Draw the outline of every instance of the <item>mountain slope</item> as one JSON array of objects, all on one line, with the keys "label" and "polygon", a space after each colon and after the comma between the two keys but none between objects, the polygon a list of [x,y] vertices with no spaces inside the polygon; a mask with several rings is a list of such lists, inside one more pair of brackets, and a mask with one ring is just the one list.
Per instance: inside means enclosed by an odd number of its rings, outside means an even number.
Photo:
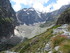
[{"label": "mountain slope", "polygon": [[[0,53],[6,53],[6,52],[10,53],[11,52],[11,53],[50,53],[51,51],[52,53],[69,53],[70,52],[70,35],[67,35],[67,33],[65,35],[61,35],[64,34],[63,31],[64,30],[69,28],[67,28],[68,26],[66,26],[66,24],[65,25],[56,25],[56,26],[51,27],[51,28],[47,29],[47,31],[44,32],[45,32],[30,39],[26,40],[26,41],[19,44],[17,46],[7,51],[4,51]],[[62,29],[59,29],[59,28],[62,28]],[[64,27],[66,28],[64,29]],[[61,30],[61,32],[59,30]],[[57,30],[58,32],[56,32]],[[65,26],[66,26],[66,27]],[[56,33],[55,32],[56,32]],[[69,33],[70,33],[70,32]],[[54,34],[55,33],[55,34]]]},{"label": "mountain slope", "polygon": [[27,8],[29,9],[25,8],[21,10],[16,13],[17,19],[20,24],[24,24],[25,23],[27,25],[36,23],[45,21],[46,19],[46,17],[45,19],[46,15],[41,13],[42,12],[38,12],[33,8]]},{"label": "mountain slope", "polygon": [[40,52],[46,52],[48,51],[44,51],[44,48],[46,44],[50,41],[51,37],[56,36],[51,33],[53,33],[53,29],[57,29],[55,28],[59,27],[59,25],[57,26],[55,26],[51,28],[47,29],[48,30],[43,33],[32,38],[27,40],[27,41],[21,43],[15,47],[10,50],[11,51],[22,53],[28,53],[31,52],[29,53],[33,52],[31,53]]},{"label": "mountain slope", "polygon": [[6,40],[10,38],[12,36],[14,36],[14,29],[17,23],[17,21],[15,13],[11,6],[10,1],[8,0],[0,0],[0,44],[1,48],[0,46],[0,51],[5,49],[9,49],[7,48],[8,46],[6,42]]},{"label": "mountain slope", "polygon": [[25,23],[27,25],[37,23],[46,21],[47,24],[49,20],[49,22],[51,22],[56,21],[61,13],[66,10],[66,9],[70,7],[69,3],[68,5],[65,5],[63,6],[59,9],[55,11],[47,13],[44,13],[36,11],[34,8],[25,8],[21,10],[16,13],[17,19],[20,24],[24,24]]},{"label": "mountain slope", "polygon": [[70,8],[67,9],[67,10],[62,13],[58,19],[56,24],[70,24]]},{"label": "mountain slope", "polygon": [[[21,43],[15,47],[10,50],[10,51],[14,52],[25,53],[51,53],[49,52],[56,53],[60,53],[58,52],[65,53],[69,53],[70,51],[70,32],[66,30],[68,30],[68,25],[64,24],[66,25],[56,25],[48,29],[46,29],[48,30],[43,33],[32,38],[27,40],[27,41]],[[66,31],[69,33],[64,32]],[[68,13],[68,15],[69,15],[69,14]],[[70,21],[69,20],[69,22],[70,22]],[[61,28],[61,29],[60,30],[60,28]],[[69,35],[68,36],[68,34],[69,34]]]},{"label": "mountain slope", "polygon": [[[66,9],[70,8],[70,4],[66,5],[63,6],[59,9],[55,11],[48,13],[47,12],[47,17],[50,19],[47,19],[45,23],[40,25],[42,26],[40,27],[45,27],[52,24],[56,24],[57,21],[59,17]],[[48,23],[49,23],[49,24],[48,25]]]},{"label": "mountain slope", "polygon": [[[8,52],[13,52],[14,53],[15,52],[15,53],[49,53],[52,52],[52,53],[70,53],[70,32],[68,30],[69,28],[68,28],[68,25],[70,23],[70,19],[69,18],[70,18],[70,8],[65,11],[60,16],[58,20],[57,23],[56,23],[57,25],[54,25],[53,27],[49,28],[45,32],[30,39],[27,39],[26,41],[19,44],[13,48],[9,50],[8,50]],[[6,53],[7,51],[4,51],[3,53]],[[64,25],[60,25],[60,24],[64,24]],[[62,20],[64,20],[63,22]],[[66,33],[66,32],[68,32]],[[62,22],[61,21],[62,21]]]},{"label": "mountain slope", "polygon": [[[66,33],[64,32],[67,31],[68,33],[67,29],[68,30],[67,26],[68,27],[66,24],[70,24],[68,23],[70,23],[69,16],[70,18],[69,14],[70,16],[70,8],[68,9],[62,13],[57,22],[57,23],[57,25],[53,26],[54,27],[52,27],[48,29],[47,30],[47,31],[30,39],[29,39],[26,41],[21,43],[15,47],[10,50],[12,51],[22,53],[30,53],[28,52],[32,53],[30,52],[34,53],[43,52],[41,53],[46,53],[50,52],[55,53],[56,52],[57,53],[61,51],[63,53],[69,53],[70,51],[69,52],[70,46],[70,42],[69,44],[70,40],[70,35],[69,35]],[[59,25],[58,24],[60,24],[61,24],[61,21],[63,22],[62,23],[66,25],[62,25],[63,26]],[[65,20],[67,21],[63,21],[62,20]],[[60,30],[60,28],[61,28],[61,29]],[[61,32],[60,33],[60,31],[61,31]],[[64,44],[63,45],[63,43],[64,43]],[[49,47],[49,45],[50,45],[50,46]],[[45,49],[45,47],[46,47],[46,48]],[[58,50],[58,48],[59,48],[59,49]],[[70,32],[69,32],[69,33],[70,33]]]}]

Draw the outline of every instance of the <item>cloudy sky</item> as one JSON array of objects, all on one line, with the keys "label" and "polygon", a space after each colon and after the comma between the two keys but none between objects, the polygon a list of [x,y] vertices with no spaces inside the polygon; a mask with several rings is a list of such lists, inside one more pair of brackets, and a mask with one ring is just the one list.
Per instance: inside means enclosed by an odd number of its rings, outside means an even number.
[{"label": "cloudy sky", "polygon": [[40,11],[41,12],[49,12],[59,9],[61,6],[66,5],[70,3],[70,0],[12,0],[10,1],[12,5],[12,6],[15,11],[18,11],[24,8],[28,8],[32,7],[33,8],[36,10]]}]

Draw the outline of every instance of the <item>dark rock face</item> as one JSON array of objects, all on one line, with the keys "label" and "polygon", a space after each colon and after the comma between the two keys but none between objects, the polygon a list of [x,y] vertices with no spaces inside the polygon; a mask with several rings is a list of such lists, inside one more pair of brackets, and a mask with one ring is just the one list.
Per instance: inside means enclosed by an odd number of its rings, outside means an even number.
[{"label": "dark rock face", "polygon": [[70,8],[67,9],[67,10],[62,13],[58,19],[56,24],[58,25],[61,24],[59,25],[66,24],[70,24]]},{"label": "dark rock face", "polygon": [[17,23],[15,21],[17,20],[15,14],[16,14],[11,6],[10,1],[8,0],[1,0],[0,3],[0,15],[5,18],[9,17],[7,18],[13,18],[14,20],[15,25]]},{"label": "dark rock face", "polygon": [[1,0],[0,3],[0,36],[4,37],[2,36],[8,37],[14,34],[14,28],[16,24],[15,20],[16,21],[17,20],[15,14],[14,10],[12,8],[9,0]]},{"label": "dark rock face", "polygon": [[[17,23],[17,21],[14,10],[12,8],[9,0],[0,0],[0,47],[1,45],[0,50],[2,50],[6,49],[6,45],[7,46],[5,42],[5,41],[11,37],[12,36],[14,36],[14,29]],[[2,47],[2,48],[1,49],[1,47]]]}]

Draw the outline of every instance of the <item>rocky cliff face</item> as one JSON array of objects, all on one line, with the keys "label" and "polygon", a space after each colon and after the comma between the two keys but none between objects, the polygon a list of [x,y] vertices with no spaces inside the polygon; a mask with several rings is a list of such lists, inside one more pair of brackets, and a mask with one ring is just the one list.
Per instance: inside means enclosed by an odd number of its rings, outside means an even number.
[{"label": "rocky cliff face", "polygon": [[62,25],[60,24],[70,24],[70,8],[67,9],[67,10],[62,13],[58,19],[56,24],[58,25],[58,24]]},{"label": "rocky cliff face", "polygon": [[15,25],[17,23],[15,21],[17,20],[15,14],[16,14],[12,7],[11,8],[11,4],[9,0],[1,0],[0,3],[0,14],[2,18],[10,18],[14,19],[13,23],[14,22]]},{"label": "rocky cliff face", "polygon": [[[17,20],[15,14],[14,10],[12,8],[9,0],[0,0],[0,44],[4,42],[4,40],[5,42],[7,38],[8,39],[12,36],[14,36],[14,29],[17,23],[16,20]],[[1,47],[0,50],[2,49]]]},{"label": "rocky cliff face", "polygon": [[[14,37],[14,29],[17,24],[16,14],[12,8],[9,0],[0,0],[0,51],[8,49],[12,47],[14,47],[7,41],[10,40],[11,40],[10,43],[12,41],[11,38],[13,35]],[[16,39],[17,38],[13,39],[14,40]],[[12,43],[13,44],[14,41]],[[18,40],[19,40],[19,39],[18,38]],[[16,43],[16,42],[15,41],[15,43]]]}]

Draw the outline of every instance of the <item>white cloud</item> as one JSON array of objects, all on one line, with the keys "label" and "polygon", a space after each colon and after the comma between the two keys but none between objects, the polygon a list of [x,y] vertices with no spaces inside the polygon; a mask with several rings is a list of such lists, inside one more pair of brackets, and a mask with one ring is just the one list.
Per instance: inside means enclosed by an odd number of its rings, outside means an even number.
[{"label": "white cloud", "polygon": [[18,4],[17,4],[13,6],[14,10],[17,11],[23,8]]},{"label": "white cloud", "polygon": [[42,11],[44,7],[43,4],[48,2],[50,0],[10,0],[13,1],[16,3],[13,7],[15,11],[17,11],[21,9],[21,4],[27,5],[31,7],[33,7],[37,10]]},{"label": "white cloud", "polygon": [[66,5],[70,3],[70,0],[57,0],[57,2],[52,4],[53,8],[52,12],[53,11],[56,10],[63,6],[64,5]]},{"label": "white cloud", "polygon": [[[59,9],[62,5],[66,5],[66,4],[70,3],[70,0],[56,0],[56,3],[52,3],[49,5],[45,7],[44,4],[48,2],[49,1],[51,0],[10,0],[13,1],[16,3],[13,7],[15,11],[17,11],[21,9],[21,7],[22,9],[21,4],[27,5],[34,8],[39,11],[42,12],[49,12]],[[53,9],[52,10],[49,8],[53,7]]]}]

